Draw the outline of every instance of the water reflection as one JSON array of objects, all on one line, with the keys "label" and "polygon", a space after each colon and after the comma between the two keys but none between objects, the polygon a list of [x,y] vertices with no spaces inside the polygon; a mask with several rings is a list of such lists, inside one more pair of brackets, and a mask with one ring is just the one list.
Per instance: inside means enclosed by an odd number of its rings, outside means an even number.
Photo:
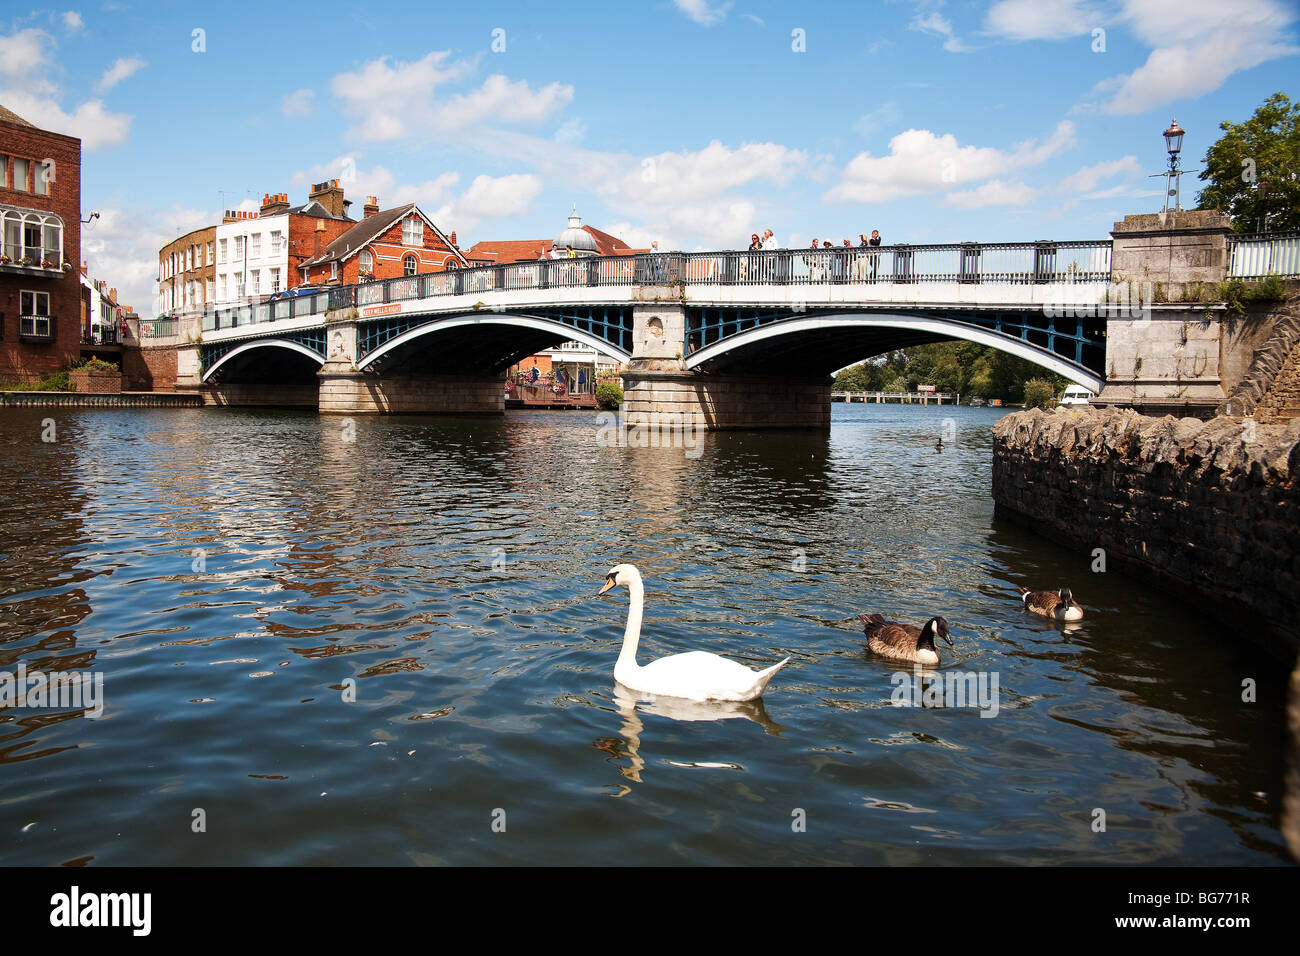
[{"label": "water reflection", "polygon": [[[140,864],[316,863],[350,852],[378,862],[600,862],[612,840],[645,863],[1005,862],[1256,863],[1283,860],[1279,832],[1281,686],[1252,654],[1176,603],[1111,573],[1092,575],[1089,559],[994,518],[989,492],[991,411],[860,406],[835,408],[831,433],[709,433],[696,460],[679,449],[602,448],[592,413],[526,413],[494,419],[340,418],[259,410],[59,410],[59,443],[40,442],[41,415],[13,408],[0,417],[0,479],[17,493],[0,497],[0,667],[41,664],[103,673],[107,708],[101,720],[15,707],[0,710],[0,830],[0,862]],[[590,600],[606,569],[628,560],[646,577],[646,655],[708,650],[757,668],[796,655],[764,700],[748,705],[643,700],[609,685],[626,609]],[[995,720],[968,708],[892,706],[891,664],[863,656],[859,611],[917,623],[942,612],[958,645],[939,669],[998,673],[1001,708]],[[1074,587],[1089,616],[1067,629],[1025,615],[1014,585],[1064,582]],[[220,842],[156,841],[157,826],[210,804],[235,825]],[[524,813],[507,846],[476,838],[493,807]],[[1099,842],[1086,826],[1090,808],[1107,806],[1112,839]],[[804,806],[819,825],[790,841],[789,808]],[[1258,704],[1241,702],[1241,679],[1259,680]],[[932,447],[942,427],[951,433],[941,456]]]}]

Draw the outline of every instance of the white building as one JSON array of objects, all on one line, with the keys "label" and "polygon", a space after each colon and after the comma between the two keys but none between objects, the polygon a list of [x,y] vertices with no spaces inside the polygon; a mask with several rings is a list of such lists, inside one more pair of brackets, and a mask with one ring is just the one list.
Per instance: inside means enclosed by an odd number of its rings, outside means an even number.
[{"label": "white building", "polygon": [[307,202],[290,208],[286,193],[266,195],[259,211],[226,211],[223,222],[216,227],[215,256],[215,304],[228,304],[246,297],[264,296],[298,285],[298,266],[320,250],[313,243],[316,233],[326,234],[316,226],[326,221],[339,226],[329,230],[328,239],[354,222],[346,213],[347,205],[337,179],[314,186]]}]

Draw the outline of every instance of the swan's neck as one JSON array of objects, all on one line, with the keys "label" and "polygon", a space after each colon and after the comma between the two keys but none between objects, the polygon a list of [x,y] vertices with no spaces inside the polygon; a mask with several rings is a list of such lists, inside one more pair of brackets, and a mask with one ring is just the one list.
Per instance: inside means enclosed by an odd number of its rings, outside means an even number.
[{"label": "swan's neck", "polygon": [[624,639],[621,652],[616,665],[616,670],[633,669],[637,668],[636,657],[642,623],[644,598],[642,580],[635,578],[628,583],[630,603]]}]

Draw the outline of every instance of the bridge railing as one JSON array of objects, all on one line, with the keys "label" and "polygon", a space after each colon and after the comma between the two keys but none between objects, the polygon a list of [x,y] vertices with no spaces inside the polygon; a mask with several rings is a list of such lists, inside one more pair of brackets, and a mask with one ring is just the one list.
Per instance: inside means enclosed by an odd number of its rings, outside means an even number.
[{"label": "bridge railing", "polygon": [[1228,275],[1232,278],[1261,278],[1271,275],[1286,277],[1300,277],[1300,232],[1286,233],[1245,234],[1229,236],[1230,257]]},{"label": "bridge railing", "polygon": [[408,300],[507,291],[677,283],[706,285],[893,284],[947,283],[976,284],[1092,283],[1110,281],[1111,241],[1090,241],[989,244],[973,243],[739,251],[667,253],[529,261],[417,275],[331,288],[314,294],[284,298],[250,300],[204,313],[203,330],[238,328],[295,317],[320,315],[332,309],[369,307]]}]

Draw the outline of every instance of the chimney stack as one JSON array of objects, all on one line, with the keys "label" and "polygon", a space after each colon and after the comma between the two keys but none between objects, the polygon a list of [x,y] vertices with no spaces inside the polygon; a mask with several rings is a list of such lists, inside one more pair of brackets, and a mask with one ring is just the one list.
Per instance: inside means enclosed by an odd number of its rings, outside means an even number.
[{"label": "chimney stack", "polygon": [[338,178],[313,185],[308,199],[317,201],[333,216],[342,218],[345,212],[344,191],[339,185]]},{"label": "chimney stack", "polygon": [[454,230],[450,234],[450,241],[453,248],[458,248],[457,239],[457,234]]},{"label": "chimney stack", "polygon": [[261,208],[261,215],[268,215],[287,211],[289,205],[286,193],[279,193],[275,194],[266,194]]},{"label": "chimney stack", "polygon": [[379,212],[379,207],[377,197],[373,196],[367,196],[365,204],[363,207],[363,217],[367,219],[375,215]]}]

